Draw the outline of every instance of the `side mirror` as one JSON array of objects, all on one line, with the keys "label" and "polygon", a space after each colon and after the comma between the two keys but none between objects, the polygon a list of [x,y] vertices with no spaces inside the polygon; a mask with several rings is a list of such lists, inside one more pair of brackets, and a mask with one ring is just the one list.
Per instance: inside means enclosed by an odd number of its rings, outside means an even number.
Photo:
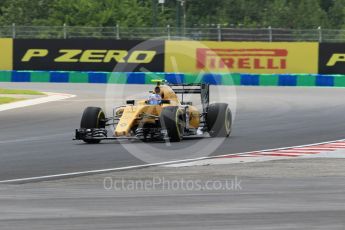
[{"label": "side mirror", "polygon": [[126,103],[128,105],[134,105],[135,104],[135,100],[127,100]]}]

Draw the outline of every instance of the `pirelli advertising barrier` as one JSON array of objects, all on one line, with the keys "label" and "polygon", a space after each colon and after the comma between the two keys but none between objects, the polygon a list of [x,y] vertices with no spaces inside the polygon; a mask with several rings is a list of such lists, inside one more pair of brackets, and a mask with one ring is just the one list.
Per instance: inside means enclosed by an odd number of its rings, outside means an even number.
[{"label": "pirelli advertising barrier", "polygon": [[0,70],[41,70],[48,71],[52,70],[65,71],[137,72],[168,72],[197,73],[201,72],[222,73],[230,72],[234,73],[277,74],[291,73],[322,74],[345,74],[345,43],[290,42],[242,42],[176,41],[151,40],[145,41],[89,39],[0,39]]},{"label": "pirelli advertising barrier", "polygon": [[345,74],[345,43],[320,43],[319,46],[319,55],[318,72],[324,74]]},{"label": "pirelli advertising barrier", "polygon": [[13,70],[13,41],[12,39],[4,38],[0,38],[0,70]]},{"label": "pirelli advertising barrier", "polygon": [[226,72],[249,73],[317,73],[318,51],[318,43],[286,43],[244,42],[208,42],[186,41],[182,42],[176,41],[166,41],[165,72]]},{"label": "pirelli advertising barrier", "polygon": [[92,71],[139,72],[143,71],[164,72],[164,41],[144,41],[122,40],[102,40],[80,39],[32,39],[34,40],[26,39],[19,40],[15,39],[13,46],[13,69],[18,70],[58,70],[81,71]]}]

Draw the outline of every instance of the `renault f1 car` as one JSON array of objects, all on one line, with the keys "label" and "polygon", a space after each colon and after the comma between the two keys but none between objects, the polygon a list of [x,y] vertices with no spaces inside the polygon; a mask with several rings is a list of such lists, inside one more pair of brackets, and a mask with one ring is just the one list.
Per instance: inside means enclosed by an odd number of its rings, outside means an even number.
[{"label": "renault f1 car", "polygon": [[[102,140],[115,139],[129,139],[133,138],[145,141],[152,140],[168,140],[172,142],[180,142],[184,137],[208,132],[211,137],[227,137],[231,134],[232,118],[231,111],[227,103],[209,103],[209,84],[170,84],[158,79],[156,86],[160,88],[160,92],[161,100],[156,104],[150,104],[147,99],[139,100],[127,100],[125,105],[114,108],[112,116],[107,117],[102,109],[98,107],[87,107],[84,111],[81,119],[80,128],[75,131],[75,140],[82,140],[87,143],[98,143]],[[199,94],[201,99],[202,111],[200,111],[190,102],[183,101],[186,94]],[[111,137],[108,136],[107,126],[114,126],[114,131]]]}]

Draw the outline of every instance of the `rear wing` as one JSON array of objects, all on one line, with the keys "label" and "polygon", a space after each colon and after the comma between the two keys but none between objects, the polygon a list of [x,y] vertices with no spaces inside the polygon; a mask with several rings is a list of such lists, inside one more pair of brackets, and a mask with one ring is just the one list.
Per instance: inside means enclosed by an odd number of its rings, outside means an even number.
[{"label": "rear wing", "polygon": [[193,83],[189,84],[169,84],[169,85],[175,93],[176,94],[181,94],[182,101],[181,102],[183,105],[184,101],[184,94],[200,94],[201,98],[201,102],[203,109],[203,113],[206,113],[207,108],[209,104],[209,86],[208,84],[200,83]]}]

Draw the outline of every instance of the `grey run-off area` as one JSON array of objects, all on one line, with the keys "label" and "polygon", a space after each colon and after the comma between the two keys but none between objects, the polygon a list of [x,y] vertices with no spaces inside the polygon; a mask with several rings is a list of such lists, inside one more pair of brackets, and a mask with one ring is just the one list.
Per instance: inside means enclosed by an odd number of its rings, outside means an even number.
[{"label": "grey run-off area", "polygon": [[[318,159],[292,160],[225,165],[188,167],[176,169],[159,167],[97,175],[77,178],[20,185],[0,185],[0,229],[5,230],[38,229],[36,230],[57,229],[91,230],[98,229],[248,229],[252,230],[267,229],[275,230],[280,229],[330,229],[343,230],[345,226],[345,178],[344,159]],[[211,189],[207,190],[196,189],[185,189],[192,183],[200,182],[203,186],[208,182],[217,183],[225,187],[226,182],[238,180],[238,186],[224,190]],[[163,183],[143,189],[130,189],[129,184],[152,180],[172,183],[183,180],[186,186],[175,186],[169,190],[167,184],[163,187]],[[109,179],[114,183],[118,182],[117,188],[109,188]],[[121,186],[123,180],[125,184],[123,191]],[[104,181],[108,182],[105,186]]]}]

